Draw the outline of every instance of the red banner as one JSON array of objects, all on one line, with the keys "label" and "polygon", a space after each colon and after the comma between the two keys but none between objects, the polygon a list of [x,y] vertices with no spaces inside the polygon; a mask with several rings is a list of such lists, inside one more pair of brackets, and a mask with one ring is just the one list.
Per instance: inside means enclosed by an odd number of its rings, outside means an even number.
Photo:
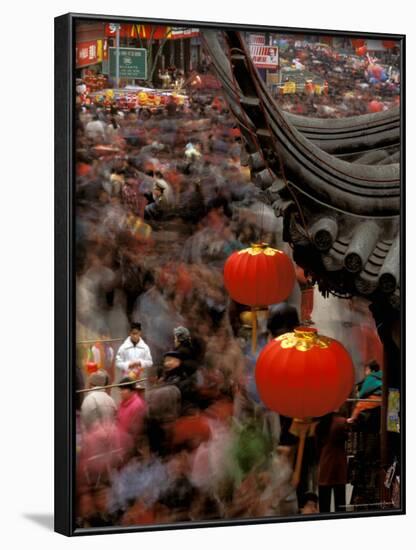
[{"label": "red banner", "polygon": [[94,41],[82,42],[76,45],[76,68],[82,67],[94,64],[98,62],[98,53],[97,42],[95,39]]},{"label": "red banner", "polygon": [[254,65],[259,68],[272,69],[276,69],[278,65],[278,48],[271,46],[262,46],[250,44],[250,52]]},{"label": "red banner", "polygon": [[392,49],[398,46],[398,42],[397,42],[393,40],[383,40],[382,45],[383,43],[384,48],[388,49]]},{"label": "red banner", "polygon": [[172,28],[170,38],[175,39],[191,38],[199,36],[199,29],[193,28]]}]

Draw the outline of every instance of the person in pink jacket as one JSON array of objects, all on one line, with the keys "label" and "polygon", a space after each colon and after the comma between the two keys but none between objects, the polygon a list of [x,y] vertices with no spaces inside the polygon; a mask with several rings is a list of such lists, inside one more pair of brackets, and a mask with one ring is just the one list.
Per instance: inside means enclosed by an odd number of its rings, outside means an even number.
[{"label": "person in pink jacket", "polygon": [[133,444],[136,441],[142,429],[144,417],[147,410],[147,406],[143,397],[142,397],[136,392],[136,386],[140,386],[137,389],[142,391],[144,388],[143,384],[137,382],[128,377],[125,377],[119,382],[126,385],[120,385],[120,390],[121,400],[117,412],[117,425],[121,431],[131,436]]}]

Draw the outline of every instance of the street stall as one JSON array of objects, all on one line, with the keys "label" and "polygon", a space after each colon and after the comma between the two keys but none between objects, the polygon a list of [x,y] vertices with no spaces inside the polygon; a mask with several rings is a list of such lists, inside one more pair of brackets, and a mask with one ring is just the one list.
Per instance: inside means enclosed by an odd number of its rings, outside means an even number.
[{"label": "street stall", "polygon": [[128,111],[132,109],[146,109],[152,112],[162,111],[169,101],[173,101],[178,107],[182,107],[188,103],[188,96],[185,94],[173,89],[169,90],[164,90],[145,87],[128,86],[122,89],[115,89],[109,88],[85,94],[82,98],[81,106],[94,104],[109,109],[115,105],[120,111]]},{"label": "street stall", "polygon": [[317,95],[327,94],[329,86],[327,81],[321,77],[309,71],[289,68],[284,68],[280,74],[280,81],[275,86],[275,92],[281,95],[290,94],[297,94],[301,93]]}]

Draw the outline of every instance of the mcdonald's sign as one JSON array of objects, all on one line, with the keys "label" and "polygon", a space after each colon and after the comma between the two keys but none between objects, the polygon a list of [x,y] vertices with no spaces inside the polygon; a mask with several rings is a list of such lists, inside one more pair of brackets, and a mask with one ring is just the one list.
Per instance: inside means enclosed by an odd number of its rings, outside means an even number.
[{"label": "mcdonald's sign", "polygon": [[[158,40],[171,37],[171,28],[166,26],[147,25],[137,24],[129,24],[120,24],[120,37],[127,38],[137,38]],[[108,23],[105,26],[105,37],[115,37],[118,24]]]}]

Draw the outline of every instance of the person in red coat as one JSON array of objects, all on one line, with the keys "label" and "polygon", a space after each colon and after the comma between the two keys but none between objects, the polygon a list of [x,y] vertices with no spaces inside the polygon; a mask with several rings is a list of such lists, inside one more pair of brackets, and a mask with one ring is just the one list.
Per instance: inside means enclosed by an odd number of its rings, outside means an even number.
[{"label": "person in red coat", "polygon": [[330,512],[330,508],[332,492],[334,490],[335,508],[335,512],[340,512],[345,511],[346,496],[345,495],[347,479],[347,464],[346,443],[348,430],[348,426],[346,418],[337,413],[331,413],[322,419],[316,430],[317,443],[320,450],[318,467],[319,509],[320,512]]},{"label": "person in red coat", "polygon": [[138,395],[136,388],[137,382],[128,377],[124,377],[120,382],[120,384],[127,384],[120,386],[121,401],[118,408],[117,415],[117,424],[119,429],[123,432],[127,434],[132,438],[132,443],[136,440],[142,429],[144,416],[146,415],[147,406],[144,399]]}]

